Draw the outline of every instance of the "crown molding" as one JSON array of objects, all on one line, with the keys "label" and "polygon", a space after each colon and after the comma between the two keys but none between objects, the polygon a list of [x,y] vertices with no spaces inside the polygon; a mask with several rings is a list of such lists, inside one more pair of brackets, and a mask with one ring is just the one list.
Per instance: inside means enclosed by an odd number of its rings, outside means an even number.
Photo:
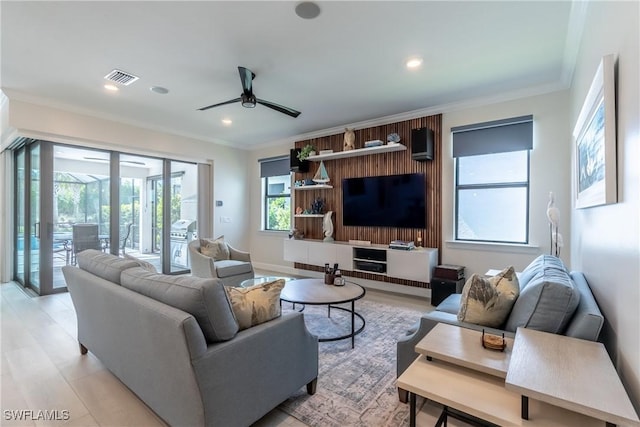
[{"label": "crown molding", "polygon": [[526,88],[494,95],[474,98],[462,101],[424,108],[387,116],[333,127],[296,135],[288,138],[276,140],[250,147],[252,151],[271,147],[287,145],[292,147],[296,141],[301,141],[338,134],[344,132],[344,127],[359,129],[374,127],[418,118],[432,115],[449,113],[477,107],[489,105],[537,96],[564,90],[568,88],[561,80],[553,83]]}]

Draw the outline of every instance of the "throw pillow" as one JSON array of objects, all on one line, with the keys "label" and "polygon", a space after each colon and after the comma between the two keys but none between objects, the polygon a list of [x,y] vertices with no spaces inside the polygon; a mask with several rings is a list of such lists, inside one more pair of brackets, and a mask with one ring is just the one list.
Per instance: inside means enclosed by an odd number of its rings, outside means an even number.
[{"label": "throw pillow", "polygon": [[227,245],[224,240],[224,236],[221,236],[213,240],[201,238],[200,241],[200,252],[204,255],[214,259],[215,260],[226,260],[230,258],[229,250]]},{"label": "throw pillow", "polygon": [[124,259],[130,260],[136,262],[138,266],[143,268],[148,271],[153,273],[157,273],[158,272],[155,266],[147,261],[145,261],[125,253],[124,255]]},{"label": "throw pillow", "polygon": [[487,278],[474,273],[464,286],[462,293],[460,308],[457,317],[459,321],[497,328],[504,324],[519,294],[519,284],[514,268],[510,266],[495,276]]},{"label": "throw pillow", "polygon": [[241,330],[266,322],[280,316],[281,312],[280,305],[280,294],[285,284],[284,278],[245,288],[237,287],[225,287],[230,300],[232,308]]}]

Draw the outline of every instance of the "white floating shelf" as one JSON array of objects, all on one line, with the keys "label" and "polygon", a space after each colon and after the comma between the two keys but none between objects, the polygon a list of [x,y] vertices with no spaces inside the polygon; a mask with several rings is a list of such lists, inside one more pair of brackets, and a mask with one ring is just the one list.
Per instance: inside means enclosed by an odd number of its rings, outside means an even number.
[{"label": "white floating shelf", "polygon": [[399,143],[389,144],[378,146],[345,151],[331,153],[319,155],[310,156],[305,160],[312,161],[317,161],[335,159],[354,157],[399,151],[403,151],[408,148],[404,145]]},{"label": "white floating shelf", "polygon": [[324,217],[324,214],[295,214],[294,217],[303,218],[307,217],[310,218],[320,218]]},{"label": "white floating shelf", "polygon": [[314,185],[296,186],[293,188],[296,190],[305,190],[324,189],[331,189],[334,187],[333,186],[325,184],[318,184]]}]

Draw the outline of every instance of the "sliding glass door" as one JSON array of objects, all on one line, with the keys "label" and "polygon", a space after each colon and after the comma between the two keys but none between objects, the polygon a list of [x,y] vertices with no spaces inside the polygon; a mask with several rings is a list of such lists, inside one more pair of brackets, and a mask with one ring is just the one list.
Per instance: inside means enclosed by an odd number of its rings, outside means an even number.
[{"label": "sliding glass door", "polygon": [[[15,226],[14,279],[41,295],[67,290],[61,267],[76,264],[78,252],[87,248],[93,248],[122,256],[126,254],[141,258],[155,265],[158,271],[170,274],[188,273],[190,266],[187,248],[188,241],[196,237],[198,205],[197,165],[158,158],[74,147],[42,141],[28,141],[27,145],[15,150],[15,198],[14,221]],[[81,230],[94,226],[98,228],[98,236],[95,242],[86,242]],[[179,229],[179,236],[171,232]]]}]

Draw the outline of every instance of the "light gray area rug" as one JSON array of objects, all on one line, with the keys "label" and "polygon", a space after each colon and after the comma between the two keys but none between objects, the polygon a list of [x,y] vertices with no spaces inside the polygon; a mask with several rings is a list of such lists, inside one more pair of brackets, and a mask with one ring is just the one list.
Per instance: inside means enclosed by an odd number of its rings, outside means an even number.
[{"label": "light gray area rug", "polygon": [[[408,425],[409,406],[399,402],[396,387],[396,343],[398,338],[420,318],[421,312],[359,299],[356,303],[356,309],[366,320],[365,329],[356,337],[355,349],[351,349],[351,339],[346,339],[339,341],[319,343],[319,375],[316,394],[310,397],[304,388],[280,405],[280,409],[308,425],[316,427],[335,426],[391,426]],[[327,317],[327,306],[307,306],[303,312],[308,329],[314,334],[323,337],[342,335],[350,332],[350,314],[335,309],[331,309],[331,318]],[[283,303],[283,313],[291,310],[291,304]],[[356,316],[356,331],[362,323]]]}]

